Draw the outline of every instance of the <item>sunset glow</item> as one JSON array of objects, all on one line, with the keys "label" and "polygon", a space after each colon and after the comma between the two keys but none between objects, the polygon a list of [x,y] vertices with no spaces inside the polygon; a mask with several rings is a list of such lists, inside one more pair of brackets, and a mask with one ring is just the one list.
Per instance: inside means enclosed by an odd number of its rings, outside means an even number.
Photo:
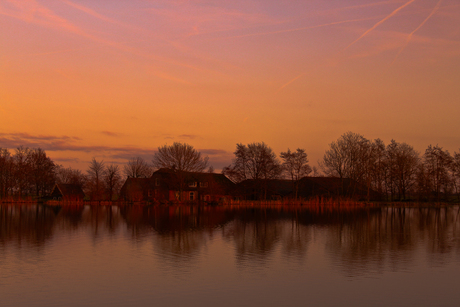
[{"label": "sunset glow", "polygon": [[258,1],[92,0],[0,0],[0,147],[13,149],[18,146],[42,147],[57,164],[85,169],[93,156],[108,162],[124,163],[133,156],[141,156],[150,161],[158,146],[184,141],[207,155],[216,171],[231,163],[236,143],[265,142],[278,154],[288,149],[305,148],[311,165],[316,165],[330,143],[347,131],[359,133],[369,139],[382,138],[386,144],[392,139],[410,144],[422,153],[429,144],[436,144],[452,152],[460,150],[460,5],[459,0],[398,0],[378,1],[362,0]]}]

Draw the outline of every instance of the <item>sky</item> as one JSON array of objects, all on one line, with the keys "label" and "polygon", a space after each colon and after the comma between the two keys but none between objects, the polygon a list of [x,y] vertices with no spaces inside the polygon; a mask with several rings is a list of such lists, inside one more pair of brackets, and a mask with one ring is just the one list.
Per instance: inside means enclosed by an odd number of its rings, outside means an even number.
[{"label": "sky", "polygon": [[237,143],[265,142],[277,154],[288,149],[305,148],[312,166],[321,160],[329,145],[347,131],[358,133],[371,140],[381,138],[387,145],[392,139],[410,144],[422,154],[429,144],[440,146],[452,153],[460,150],[460,2],[456,0],[316,0],[300,1],[246,0],[242,1],[204,0],[0,0],[0,147],[13,149],[20,145],[43,148],[56,163],[84,170],[92,158],[110,163],[125,163],[129,158],[139,156],[149,161],[158,147],[175,142],[188,143],[205,155],[217,171],[231,163]]}]

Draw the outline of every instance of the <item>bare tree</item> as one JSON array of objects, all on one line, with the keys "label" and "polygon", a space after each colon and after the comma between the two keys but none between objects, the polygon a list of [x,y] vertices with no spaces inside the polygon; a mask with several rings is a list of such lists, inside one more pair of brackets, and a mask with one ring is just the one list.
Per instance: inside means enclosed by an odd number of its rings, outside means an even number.
[{"label": "bare tree", "polygon": [[152,174],[152,168],[143,158],[139,157],[135,157],[130,159],[126,165],[124,166],[123,171],[126,177],[137,178],[143,178],[150,177]]},{"label": "bare tree", "polygon": [[247,145],[237,144],[237,148],[235,152],[234,151],[235,157],[232,164],[224,168],[221,172],[237,183],[247,179],[252,179],[257,186],[256,188],[259,190],[259,196],[266,199],[267,193],[267,188],[268,184],[267,180],[279,178],[282,170],[280,163],[275,154],[269,146],[262,142],[263,143],[252,143]]},{"label": "bare tree", "polygon": [[50,193],[54,185],[55,179],[55,165],[53,161],[48,157],[43,149],[37,148],[38,149],[33,149],[28,152],[28,163],[30,167],[30,174],[28,177],[32,186],[35,190],[35,196],[42,196],[46,195]]},{"label": "bare tree", "polygon": [[91,162],[87,171],[88,177],[88,189],[91,196],[91,200],[102,200],[103,196],[103,176],[105,169],[105,164],[102,160],[98,161],[93,157]]},{"label": "bare tree", "polygon": [[174,171],[177,182],[176,183],[179,188],[179,198],[181,198],[185,183],[186,172],[203,172],[208,165],[208,157],[202,157],[200,152],[199,152],[190,145],[176,142],[169,146],[166,145],[159,147],[152,160],[154,168],[167,168]]},{"label": "bare tree", "polygon": [[8,149],[0,148],[0,198],[4,198],[8,196],[11,192],[13,185],[13,178],[14,164],[12,156]]},{"label": "bare tree", "polygon": [[86,175],[81,172],[81,171],[77,169],[73,169],[70,167],[65,168],[61,165],[57,165],[55,170],[56,176],[56,183],[63,184],[72,184],[79,185],[83,187],[86,183],[87,179]]},{"label": "bare tree", "polygon": [[452,163],[454,162],[453,158],[447,150],[443,151],[442,147],[429,145],[424,154],[423,159],[423,165],[428,179],[426,182],[431,190],[435,194],[436,200],[440,200],[441,194],[445,195],[450,194],[451,190],[450,189],[452,185],[451,173],[450,172]]},{"label": "bare tree", "polygon": [[391,200],[405,200],[409,196],[408,194],[415,185],[417,172],[419,168],[419,153],[414,150],[413,147],[405,143],[399,143],[392,139],[386,150],[387,171],[386,182],[387,191],[391,196]]},{"label": "bare tree", "polygon": [[308,163],[307,154],[304,149],[298,148],[295,152],[291,152],[289,148],[287,152],[281,152],[280,156],[283,161],[282,163],[282,167],[288,178],[292,180],[294,187],[295,195],[295,199],[298,199],[299,182],[301,178],[310,174],[312,170]]},{"label": "bare tree", "polygon": [[454,186],[458,199],[460,199],[460,152],[454,152],[453,160],[451,166],[451,171],[452,173]]},{"label": "bare tree", "polygon": [[173,169],[178,171],[197,172],[201,172],[205,170],[208,165],[208,157],[202,157],[200,152],[199,152],[190,145],[183,143],[176,142],[169,146],[167,145],[158,148],[158,152],[156,152],[154,156],[152,161],[155,168],[166,168]]},{"label": "bare tree", "polygon": [[[330,144],[330,148],[324,155],[322,163],[320,165],[324,173],[329,176],[333,176],[341,178],[348,178],[353,180],[353,183],[357,182],[362,183],[366,183],[366,174],[369,170],[369,164],[370,142],[361,135],[351,132],[347,132],[340,137],[337,141]],[[353,195],[356,187],[356,185],[352,184],[348,187],[351,191],[342,191]]]},{"label": "bare tree", "polygon": [[106,167],[104,171],[103,178],[106,188],[109,200],[114,200],[116,197],[116,193],[119,189],[121,186],[121,177],[118,165],[112,164]]}]

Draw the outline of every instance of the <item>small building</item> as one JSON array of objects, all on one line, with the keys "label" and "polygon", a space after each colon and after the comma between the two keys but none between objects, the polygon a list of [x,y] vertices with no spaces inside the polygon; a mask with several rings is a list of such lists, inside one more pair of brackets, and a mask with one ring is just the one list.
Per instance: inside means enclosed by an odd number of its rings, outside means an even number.
[{"label": "small building", "polygon": [[53,189],[49,197],[53,200],[77,201],[81,201],[84,199],[85,195],[83,191],[81,186],[76,184],[56,184]]}]

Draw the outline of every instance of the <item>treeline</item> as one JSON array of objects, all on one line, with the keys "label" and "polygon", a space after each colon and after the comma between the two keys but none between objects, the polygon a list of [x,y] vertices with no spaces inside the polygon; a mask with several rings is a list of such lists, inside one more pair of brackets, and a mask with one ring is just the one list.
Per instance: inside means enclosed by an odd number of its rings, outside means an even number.
[{"label": "treeline", "polygon": [[223,169],[223,173],[237,183],[249,179],[259,183],[259,188],[262,192],[260,198],[265,200],[268,191],[264,182],[273,179],[291,179],[294,185],[295,199],[298,192],[300,179],[305,176],[323,176],[338,177],[344,179],[351,179],[351,184],[344,185],[343,195],[352,196],[364,187],[369,198],[377,192],[381,200],[398,201],[412,200],[421,201],[443,201],[460,200],[460,153],[456,152],[452,155],[441,147],[429,145],[423,155],[416,151],[411,145],[393,140],[386,146],[381,139],[369,140],[357,133],[347,132],[336,141],[330,144],[319,164],[322,175],[315,167],[310,168],[305,150],[300,148],[293,152],[289,150],[282,152],[278,158],[271,148],[264,143],[238,144],[232,164]]},{"label": "treeline", "polygon": [[422,155],[407,143],[400,143],[393,140],[386,146],[381,139],[369,140],[359,134],[347,132],[336,141],[330,144],[330,148],[326,152],[320,165],[325,175],[352,179],[381,194],[384,200],[448,201],[453,200],[456,194],[456,199],[460,200],[460,152],[452,155],[446,150],[439,146],[429,145]]},{"label": "treeline", "polygon": [[[381,139],[369,140],[357,133],[348,132],[330,144],[319,164],[319,168],[310,167],[306,150],[298,148],[295,152],[289,149],[278,157],[266,143],[237,144],[232,164],[223,168],[222,172],[236,183],[248,180],[261,182],[262,199],[266,199],[268,186],[262,184],[272,179],[290,179],[293,184],[294,198],[298,196],[300,179],[306,176],[327,176],[351,179],[355,184],[347,185],[344,195],[353,195],[355,189],[365,187],[370,195],[372,191],[378,192],[382,200],[397,201],[411,200],[424,201],[443,201],[460,200],[460,152],[452,155],[441,147],[429,145],[422,155],[410,145],[393,140],[386,146]],[[154,169],[164,167],[175,169],[179,171],[203,171],[208,165],[207,157],[201,157],[199,152],[187,144],[175,143],[170,146],[162,146],[154,156],[151,165],[139,157],[133,158],[124,165],[122,171],[117,164],[108,164],[101,160],[92,159],[85,174],[78,170],[57,165],[48,157],[43,149],[17,148],[13,154],[7,149],[0,148],[0,198],[12,198],[39,197],[49,195],[55,183],[68,183],[82,185],[86,195],[92,200],[116,200],[121,187],[126,177],[137,178],[150,177]],[[211,165],[208,171],[214,171]]]},{"label": "treeline", "polygon": [[151,176],[152,168],[141,158],[134,158],[128,161],[121,170],[119,166],[115,164],[108,164],[101,160],[92,159],[85,173],[79,170],[57,164],[51,160],[43,149],[39,148],[30,148],[21,146],[12,153],[7,149],[0,148],[0,199],[12,199],[16,200],[29,198],[34,199],[48,196],[52,191],[55,184],[76,184],[81,186],[89,199],[94,200],[116,200],[120,189],[126,177],[133,177],[138,178]]}]

